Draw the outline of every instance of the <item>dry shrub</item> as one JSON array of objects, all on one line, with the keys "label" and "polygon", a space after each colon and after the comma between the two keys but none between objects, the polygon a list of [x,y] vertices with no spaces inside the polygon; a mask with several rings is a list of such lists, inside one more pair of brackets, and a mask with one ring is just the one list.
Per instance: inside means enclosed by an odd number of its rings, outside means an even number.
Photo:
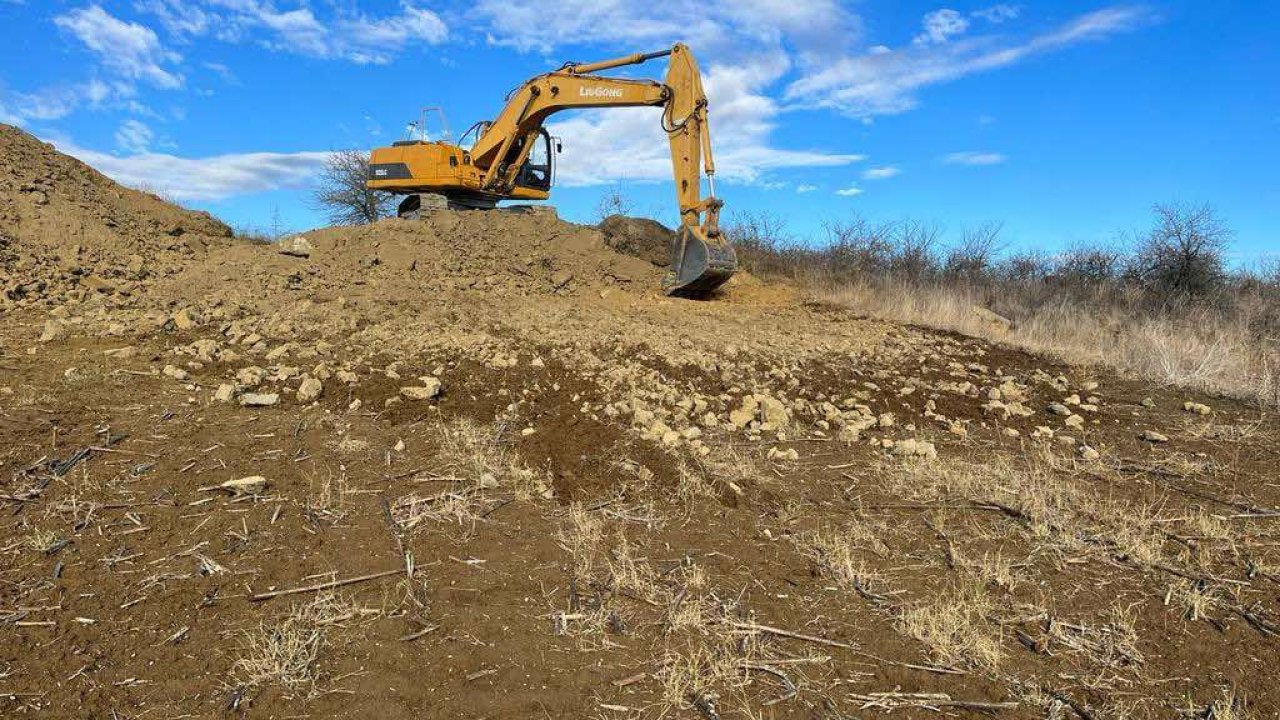
[{"label": "dry shrub", "polygon": [[987,306],[987,292],[963,285],[920,285],[887,281],[874,282],[849,280],[838,285],[816,288],[814,293],[824,301],[845,306],[859,313],[894,321],[949,330],[1022,348],[1078,365],[1100,365],[1162,384],[1225,394],[1280,407],[1280,345],[1257,334],[1257,322],[1249,307],[1230,315],[1210,307],[1198,307],[1177,315],[1093,307],[1067,299],[1036,306],[1024,314],[1010,312],[1013,328],[993,324],[976,314],[973,308]]},{"label": "dry shrub", "polygon": [[1057,645],[1064,646],[1083,656],[1096,665],[1110,668],[1140,665],[1143,661],[1143,656],[1138,648],[1139,636],[1136,627],[1136,617],[1131,608],[1112,607],[1106,622],[1092,625],[1052,621],[1048,632]]},{"label": "dry shrub", "polygon": [[903,633],[925,644],[937,660],[949,664],[968,662],[986,669],[996,669],[1003,655],[1001,629],[987,619],[995,610],[993,602],[979,583],[961,581],[928,600],[904,606],[897,621]]}]

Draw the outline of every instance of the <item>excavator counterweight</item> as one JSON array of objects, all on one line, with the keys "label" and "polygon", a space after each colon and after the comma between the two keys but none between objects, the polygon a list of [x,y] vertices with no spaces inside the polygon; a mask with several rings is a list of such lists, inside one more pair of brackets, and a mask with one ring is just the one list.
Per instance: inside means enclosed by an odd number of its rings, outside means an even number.
[{"label": "excavator counterweight", "polygon": [[[487,209],[504,200],[546,200],[554,181],[554,157],[561,147],[543,125],[553,113],[573,109],[644,106],[662,107],[661,122],[669,141],[680,222],[672,242],[672,270],[662,284],[666,294],[685,297],[705,297],[729,279],[738,267],[734,250],[718,227],[721,202],[714,194],[714,166],[707,117],[707,101],[696,62],[687,47],[679,43],[668,50],[584,64],[569,63],[555,71],[532,78],[512,92],[497,118],[475,124],[462,138],[475,137],[469,148],[447,141],[412,139],[372,150],[367,187],[406,196],[398,212],[406,218],[443,207]],[[641,63],[660,57],[670,57],[665,82],[608,77],[594,74],[604,70]],[[708,196],[702,196],[703,173],[707,181]]]}]

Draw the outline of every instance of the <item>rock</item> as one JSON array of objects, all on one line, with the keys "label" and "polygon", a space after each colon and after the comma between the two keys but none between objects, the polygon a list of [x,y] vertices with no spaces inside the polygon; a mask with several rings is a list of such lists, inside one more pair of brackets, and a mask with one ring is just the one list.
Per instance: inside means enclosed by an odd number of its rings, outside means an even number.
[{"label": "rock", "polygon": [[554,273],[551,277],[551,284],[556,289],[561,289],[568,285],[574,278],[573,274],[565,270],[561,270]]},{"label": "rock", "polygon": [[611,215],[597,226],[603,235],[605,244],[617,252],[638,258],[659,267],[666,267],[670,264],[674,235],[673,231],[653,220],[641,218],[633,218],[620,215]]},{"label": "rock", "polygon": [[975,305],[971,307],[971,314],[974,316],[990,329],[1000,334],[1008,333],[1014,326],[1012,321],[986,308]]},{"label": "rock", "polygon": [[1079,449],[1079,453],[1082,459],[1089,461],[1097,461],[1100,457],[1100,453],[1095,449],[1086,445],[1082,445]]},{"label": "rock", "polygon": [[892,451],[895,456],[907,458],[917,458],[932,459],[937,457],[937,453],[935,445],[931,442],[912,439],[906,439],[895,443]]},{"label": "rock", "polygon": [[197,310],[187,307],[179,310],[172,318],[174,326],[180,330],[189,330],[198,326],[203,321]]},{"label": "rock", "polygon": [[781,429],[786,427],[790,421],[790,416],[785,405],[780,401],[774,398],[767,396],[760,396],[758,399],[762,421],[770,425],[775,429]]},{"label": "rock", "polygon": [[189,373],[185,370],[172,365],[166,365],[162,370],[162,374],[175,380],[184,381],[189,378]]},{"label": "rock", "polygon": [[354,372],[349,370],[340,370],[335,373],[335,377],[340,381],[350,385],[354,385],[358,383],[359,379],[358,375]]},{"label": "rock", "polygon": [[278,404],[280,396],[276,393],[245,393],[239,397],[240,405],[246,407],[266,407]]},{"label": "rock", "polygon": [[235,387],[227,383],[219,385],[213,396],[216,401],[225,403],[231,401],[235,395]]},{"label": "rock", "polygon": [[1183,411],[1203,416],[1211,415],[1212,409],[1207,405],[1190,401],[1188,401],[1183,403]]},{"label": "rock", "polygon": [[65,334],[65,326],[61,323],[55,320],[49,320],[45,322],[41,335],[39,337],[39,342],[46,343],[62,338]]},{"label": "rock", "polygon": [[323,384],[319,379],[312,377],[305,377],[301,383],[297,391],[296,396],[297,401],[301,403],[310,403],[320,398],[323,392]]},{"label": "rock", "polygon": [[1046,410],[1049,414],[1065,417],[1072,414],[1070,410],[1066,405],[1059,403],[1053,403],[1047,406]]},{"label": "rock", "polygon": [[251,366],[239,369],[235,375],[236,380],[243,388],[252,389],[261,385],[267,374],[266,370],[257,366]]},{"label": "rock", "polygon": [[1139,435],[1139,439],[1152,443],[1165,443],[1169,441],[1169,438],[1163,434],[1153,430],[1145,430]]},{"label": "rock", "polygon": [[1150,396],[1142,399],[1140,403],[1143,407],[1148,408],[1154,408],[1156,404],[1154,400]]},{"label": "rock", "polygon": [[1064,423],[1067,427],[1079,429],[1083,427],[1084,423],[1084,418],[1077,414],[1071,414],[1065,419]]},{"label": "rock", "polygon": [[227,491],[236,496],[257,494],[266,488],[268,484],[267,478],[261,476],[249,476],[244,478],[229,480],[217,486],[220,489]]},{"label": "rock", "polygon": [[130,359],[136,357],[138,352],[135,346],[126,346],[119,348],[106,350],[102,353],[108,357],[116,359]]},{"label": "rock", "polygon": [[756,419],[760,404],[757,398],[752,395],[743,396],[741,406],[737,409],[730,412],[729,417],[729,423],[734,427],[738,429],[745,429],[750,423]]},{"label": "rock", "polygon": [[408,386],[400,388],[400,395],[406,399],[417,401],[423,401],[432,399],[437,397],[441,394],[442,384],[438,378],[432,377],[422,377],[423,386]]},{"label": "rock", "polygon": [[795,461],[799,461],[799,454],[797,450],[793,448],[782,450],[776,447],[771,447],[767,453],[766,458],[772,460]]},{"label": "rock", "polygon": [[305,258],[309,257],[314,249],[313,245],[305,235],[298,235],[279,241],[277,250],[280,254],[294,257]]}]

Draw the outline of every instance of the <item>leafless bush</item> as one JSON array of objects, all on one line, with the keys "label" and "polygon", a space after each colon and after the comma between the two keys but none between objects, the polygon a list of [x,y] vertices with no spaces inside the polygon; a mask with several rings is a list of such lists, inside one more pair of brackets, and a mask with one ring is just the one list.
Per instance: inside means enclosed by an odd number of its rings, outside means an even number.
[{"label": "leafless bush", "polygon": [[621,184],[615,184],[604,193],[597,203],[596,212],[598,222],[615,215],[629,216],[633,209],[633,205],[629,198],[622,192]]},{"label": "leafless bush", "polygon": [[357,150],[340,150],[330,153],[323,166],[313,196],[314,202],[318,209],[325,212],[330,222],[336,225],[352,225],[372,223],[389,215],[393,196],[388,193],[367,189],[366,184],[368,177],[368,159],[364,152]]},{"label": "leafless bush", "polygon": [[1155,205],[1156,224],[1139,243],[1136,260],[1136,272],[1151,286],[1159,289],[1167,296],[1177,299],[1204,297],[1221,288],[1227,278],[1223,256],[1231,233],[1218,218],[1212,207],[1206,204],[1194,206],[1176,203]]}]

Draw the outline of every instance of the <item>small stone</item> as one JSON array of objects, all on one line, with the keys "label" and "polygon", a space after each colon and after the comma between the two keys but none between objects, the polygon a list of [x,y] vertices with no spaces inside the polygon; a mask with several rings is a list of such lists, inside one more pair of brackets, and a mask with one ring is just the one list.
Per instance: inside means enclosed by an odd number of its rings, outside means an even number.
[{"label": "small stone", "polygon": [[172,365],[166,365],[162,370],[162,374],[176,380],[183,381],[189,378],[189,373],[185,370]]},{"label": "small stone", "polygon": [[280,254],[294,257],[305,258],[309,257],[314,249],[313,245],[305,235],[298,235],[280,241],[278,245],[278,251]]},{"label": "small stone", "polygon": [[231,401],[235,395],[235,388],[232,384],[224,383],[225,384],[220,384],[214,394],[214,400],[225,403]]},{"label": "small stone", "polygon": [[1084,418],[1077,414],[1071,414],[1065,419],[1064,424],[1068,427],[1079,429],[1083,427],[1084,423]]},{"label": "small stone", "polygon": [[1165,443],[1169,441],[1169,438],[1163,434],[1153,430],[1145,430],[1139,435],[1139,439],[1152,443]]},{"label": "small stone", "polygon": [[1069,408],[1065,405],[1061,403],[1053,403],[1047,406],[1046,411],[1051,414],[1064,417],[1068,416],[1072,414]]},{"label": "small stone", "polygon": [[893,454],[899,457],[932,459],[937,457],[937,453],[935,445],[931,442],[912,439],[907,439],[896,442],[893,447]]},{"label": "small stone", "polygon": [[245,393],[239,397],[240,405],[246,407],[266,407],[278,404],[280,396],[276,393]]},{"label": "small stone", "polygon": [[1097,461],[1100,457],[1100,453],[1095,449],[1086,445],[1082,445],[1079,449],[1079,453],[1082,459],[1089,461]]},{"label": "small stone", "polygon": [[398,439],[393,447],[393,451],[398,452],[402,452],[406,449],[406,445],[403,439]]},{"label": "small stone", "polygon": [[568,285],[574,278],[573,274],[565,270],[561,270],[554,273],[551,277],[551,284],[556,289],[561,289]]},{"label": "small stone", "polygon": [[1154,400],[1150,396],[1142,399],[1140,403],[1143,407],[1150,408],[1154,408],[1156,404]]},{"label": "small stone", "polygon": [[50,320],[45,323],[41,334],[39,338],[40,342],[45,343],[60,339],[65,334],[65,329],[63,325],[55,320]]},{"label": "small stone", "polygon": [[189,330],[194,328],[199,325],[202,319],[199,313],[191,308],[187,307],[179,310],[173,317],[174,326],[180,330]]},{"label": "small stone", "polygon": [[301,383],[297,391],[296,398],[299,403],[309,403],[318,399],[323,394],[323,384],[319,379],[312,377],[307,377]]},{"label": "small stone", "polygon": [[767,459],[787,461],[799,461],[799,452],[794,448],[782,450],[777,447],[771,447],[766,455]]},{"label": "small stone", "polygon": [[528,437],[536,433],[536,428],[529,426],[531,427],[526,427],[521,430],[521,436]]},{"label": "small stone", "polygon": [[1183,411],[1203,416],[1211,414],[1212,410],[1209,406],[1205,404],[1189,401],[1183,403]]},{"label": "small stone", "polygon": [[423,386],[408,386],[400,388],[400,395],[408,400],[421,401],[429,400],[439,396],[441,392],[442,384],[439,379],[432,377],[423,377]]},{"label": "small stone", "polygon": [[236,496],[257,494],[266,488],[268,482],[266,478],[262,476],[249,476],[242,478],[229,480],[220,484],[218,488],[225,490]]}]

